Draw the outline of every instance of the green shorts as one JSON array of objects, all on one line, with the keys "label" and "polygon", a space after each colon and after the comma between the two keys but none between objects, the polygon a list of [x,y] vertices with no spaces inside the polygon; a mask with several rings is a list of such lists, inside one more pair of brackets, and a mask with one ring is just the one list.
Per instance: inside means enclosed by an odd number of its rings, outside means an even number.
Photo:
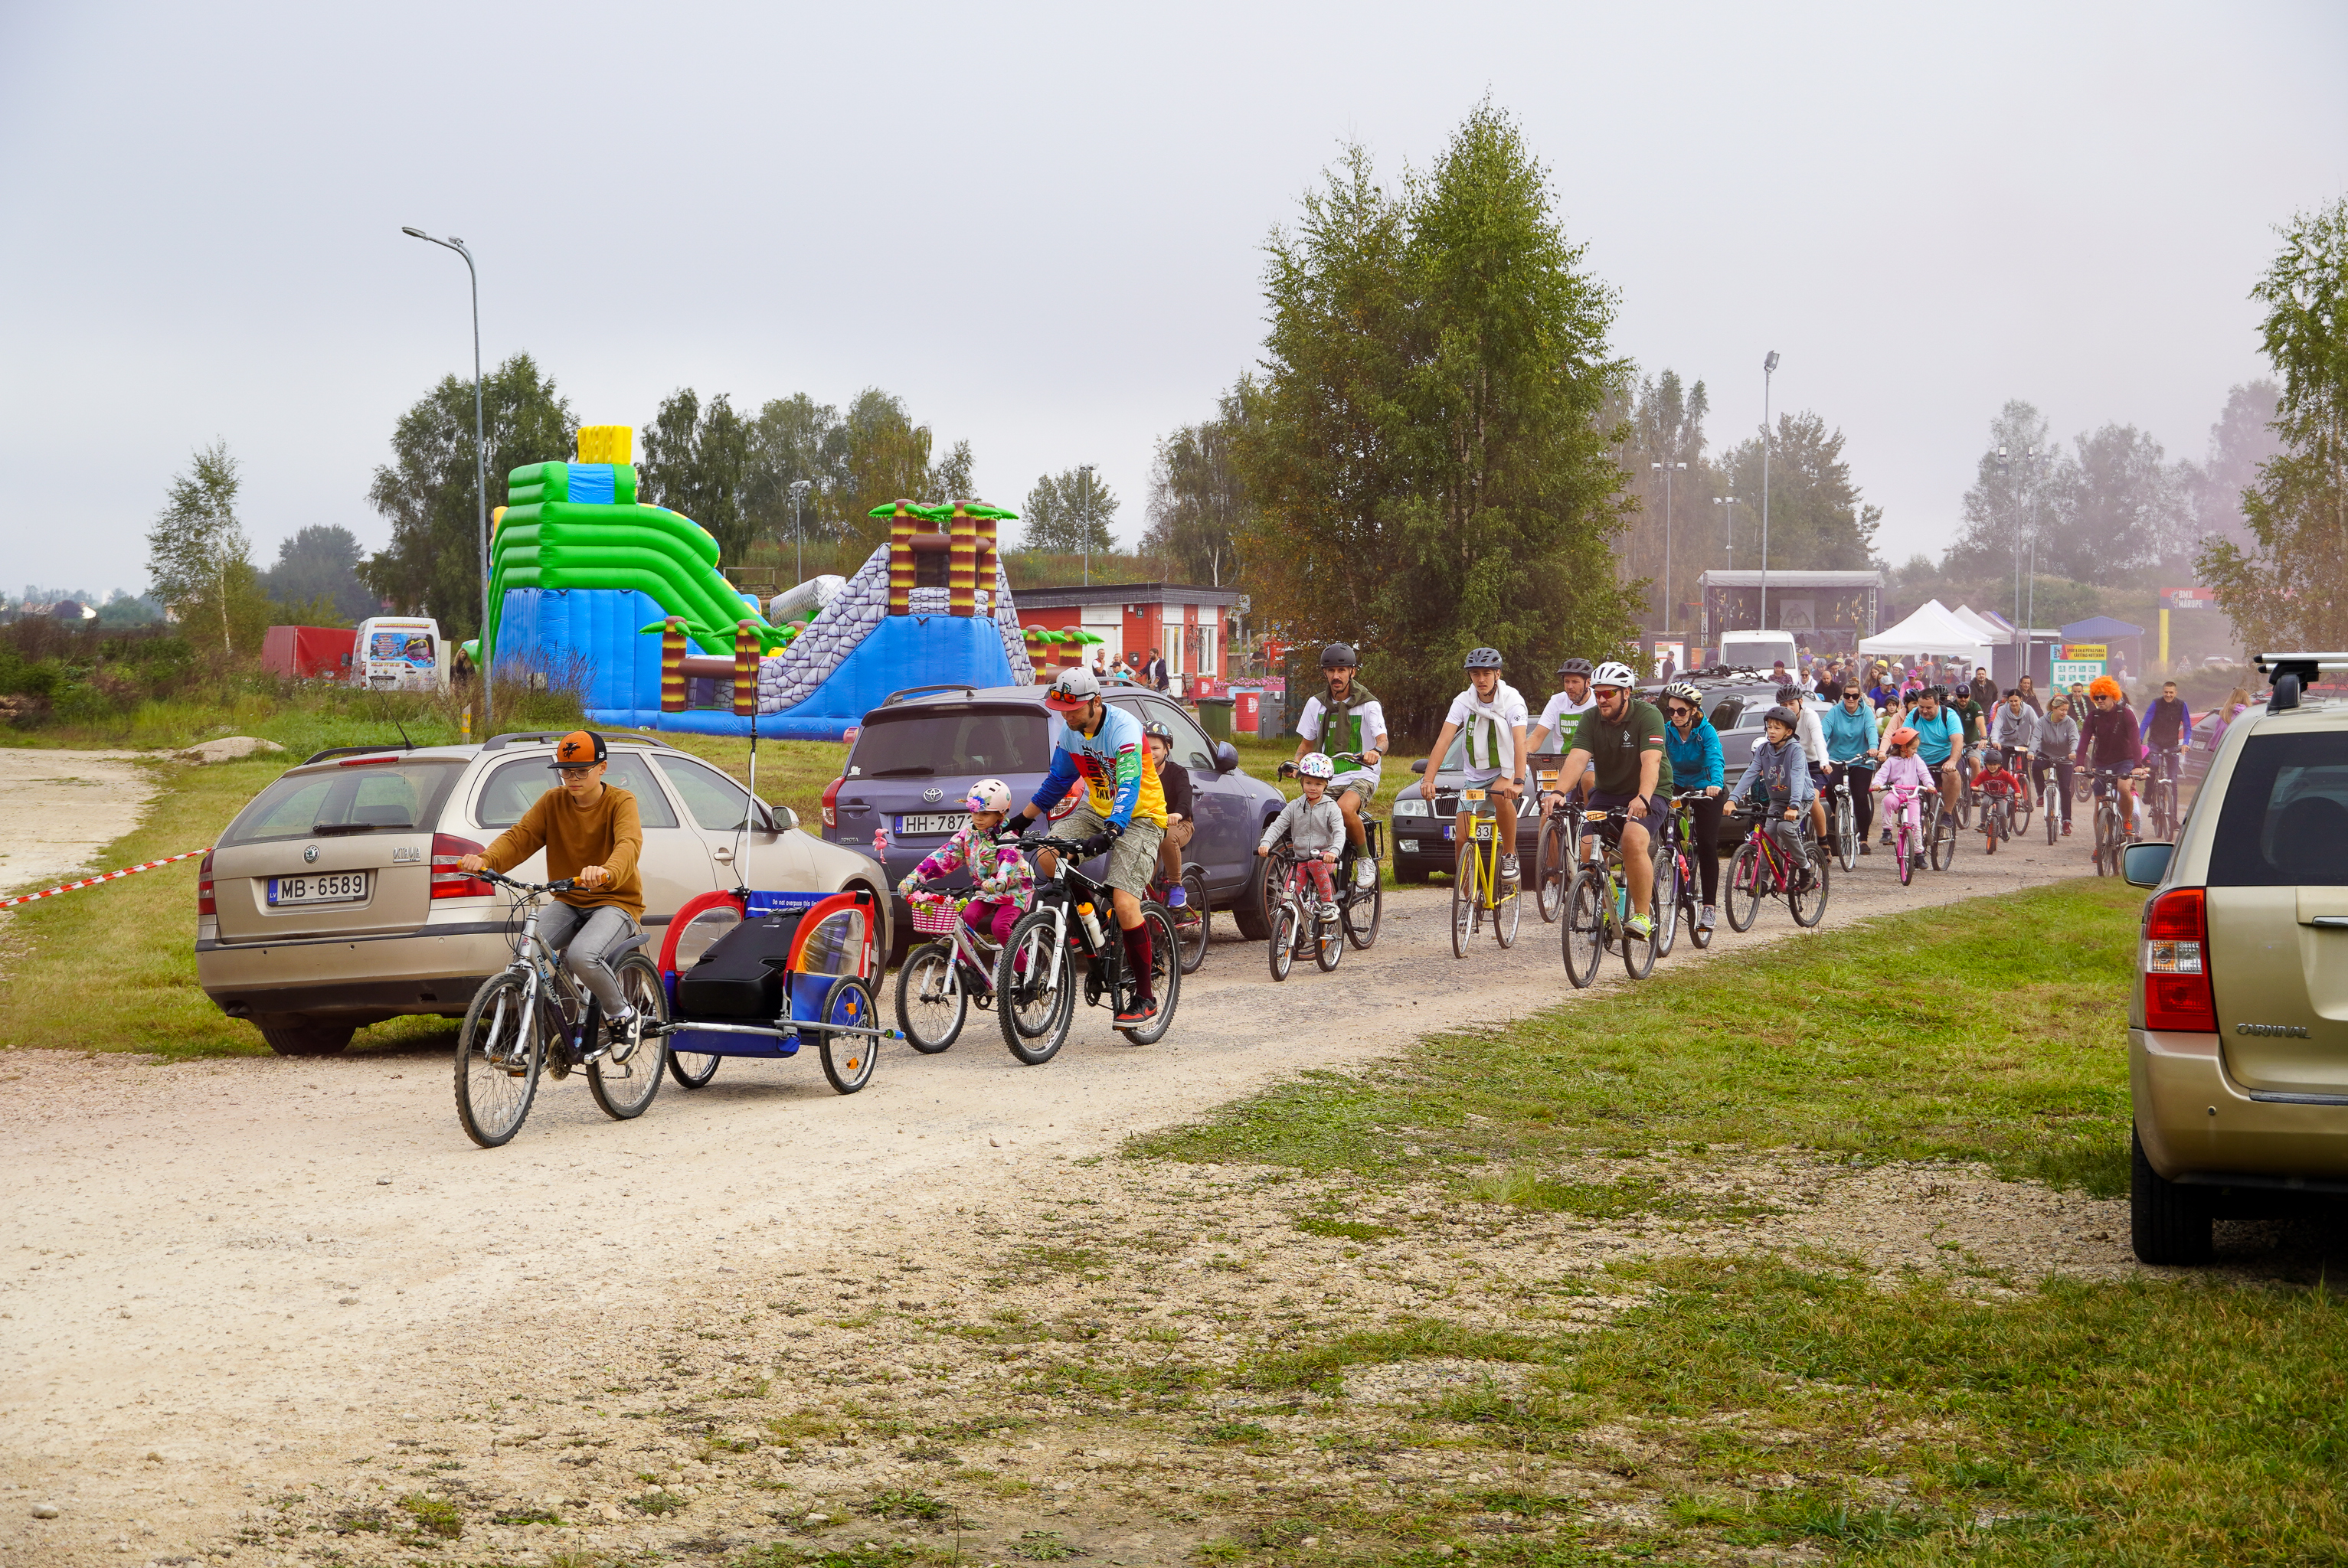
[{"label": "green shorts", "polygon": [[[1107,858],[1106,886],[1140,897],[1144,896],[1155,870],[1164,831],[1163,827],[1136,820],[1111,844]],[[1086,804],[1080,804],[1053,825],[1053,836],[1078,841],[1107,831],[1107,822]]]}]

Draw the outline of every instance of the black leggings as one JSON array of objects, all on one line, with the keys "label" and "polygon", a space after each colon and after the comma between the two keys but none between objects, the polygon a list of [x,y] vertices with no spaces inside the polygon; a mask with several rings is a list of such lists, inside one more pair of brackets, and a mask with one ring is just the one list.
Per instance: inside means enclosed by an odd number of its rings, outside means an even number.
[{"label": "black leggings", "polygon": [[1718,838],[1723,804],[1721,796],[1694,796],[1682,802],[1683,808],[1689,813],[1697,860],[1703,905],[1715,905],[1719,873]]},{"label": "black leggings", "polygon": [[1854,811],[1855,828],[1858,838],[1864,842],[1870,828],[1874,811],[1871,792],[1871,784],[1875,771],[1873,765],[1863,766],[1857,763],[1829,764],[1828,770],[1829,788],[1838,774],[1848,773]]}]

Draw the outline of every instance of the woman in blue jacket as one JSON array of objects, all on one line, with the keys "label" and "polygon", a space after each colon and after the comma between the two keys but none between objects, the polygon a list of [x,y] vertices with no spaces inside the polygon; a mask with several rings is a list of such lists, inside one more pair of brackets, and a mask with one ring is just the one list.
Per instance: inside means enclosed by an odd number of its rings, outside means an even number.
[{"label": "woman in blue jacket", "polygon": [[1704,794],[1684,803],[1691,816],[1699,866],[1702,901],[1697,927],[1708,931],[1714,927],[1719,869],[1718,842],[1725,777],[1723,753],[1718,733],[1702,712],[1702,693],[1691,682],[1682,682],[1668,686],[1663,695],[1666,725],[1664,743],[1675,790],[1704,789]]},{"label": "woman in blue jacket", "polygon": [[1826,748],[1827,789],[1848,776],[1852,797],[1859,855],[1871,854],[1869,838],[1873,808],[1870,791],[1874,773],[1882,757],[1875,714],[1865,703],[1862,693],[1851,686],[1832,694],[1834,704],[1824,716],[1822,727]]}]

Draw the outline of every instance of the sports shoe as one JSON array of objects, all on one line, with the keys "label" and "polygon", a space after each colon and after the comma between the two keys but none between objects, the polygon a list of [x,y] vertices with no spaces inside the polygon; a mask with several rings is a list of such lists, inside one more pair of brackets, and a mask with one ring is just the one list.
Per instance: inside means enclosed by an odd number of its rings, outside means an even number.
[{"label": "sports shoe", "polygon": [[1882,832],[1879,842],[1889,846],[1892,842],[1892,835],[1890,830],[1887,829]]},{"label": "sports shoe", "polygon": [[1862,839],[1859,845],[1859,854],[1863,856],[1871,855],[1871,846]]},{"label": "sports shoe", "polygon": [[1165,900],[1165,907],[1170,909],[1181,908],[1187,906],[1187,891],[1180,884],[1176,884],[1168,890]]},{"label": "sports shoe", "polygon": [[1926,856],[1920,852],[1911,855],[1911,868],[1916,871],[1921,871],[1926,868]]},{"label": "sports shoe", "polygon": [[1514,888],[1519,877],[1519,867],[1518,857],[1512,854],[1499,857],[1499,882],[1504,888]]},{"label": "sports shoe", "polygon": [[1129,1026],[1144,1023],[1155,1017],[1159,1006],[1154,998],[1146,999],[1137,999],[1116,1015],[1116,1023],[1120,1026]]},{"label": "sports shoe", "polygon": [[1629,935],[1641,940],[1648,940],[1653,934],[1653,923],[1649,916],[1642,913],[1632,915],[1625,923],[1625,927]]},{"label": "sports shoe", "polygon": [[1701,907],[1696,923],[1697,930],[1709,931],[1715,927],[1716,917],[1716,907],[1712,905],[1705,905]]},{"label": "sports shoe", "polygon": [[2063,836],[2070,836],[2072,833],[2072,824],[2067,818],[2063,821],[2062,831]]},{"label": "sports shoe", "polygon": [[1323,920],[1335,920],[1339,914],[1339,907],[1334,902],[1319,902],[1314,907],[1314,913],[1317,917]]},{"label": "sports shoe", "polygon": [[1377,863],[1365,855],[1356,859],[1354,878],[1355,886],[1366,891],[1377,885]]}]

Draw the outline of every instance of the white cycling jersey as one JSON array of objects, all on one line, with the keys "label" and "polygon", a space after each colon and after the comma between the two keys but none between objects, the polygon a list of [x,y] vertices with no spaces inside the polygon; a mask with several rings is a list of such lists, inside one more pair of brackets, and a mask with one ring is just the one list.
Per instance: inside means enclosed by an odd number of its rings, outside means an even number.
[{"label": "white cycling jersey", "polygon": [[1504,680],[1497,683],[1490,702],[1479,701],[1472,685],[1455,698],[1445,721],[1457,727],[1466,739],[1465,773],[1470,784],[1481,786],[1505,773],[1513,777],[1520,759],[1516,758],[1514,729],[1527,723],[1527,707],[1520,694]]},{"label": "white cycling jersey", "polygon": [[1552,696],[1540,715],[1537,726],[1545,733],[1536,751],[1562,752],[1569,749],[1571,733],[1577,724],[1580,716],[1596,706],[1594,692],[1587,695],[1577,704],[1561,691]]}]

